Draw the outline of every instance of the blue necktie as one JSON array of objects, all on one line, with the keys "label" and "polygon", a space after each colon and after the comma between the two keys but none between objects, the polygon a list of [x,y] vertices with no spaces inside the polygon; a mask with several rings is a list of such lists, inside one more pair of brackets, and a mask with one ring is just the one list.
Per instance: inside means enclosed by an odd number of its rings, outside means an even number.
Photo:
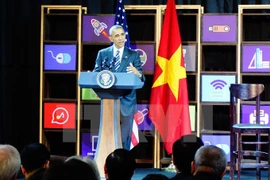
[{"label": "blue necktie", "polygon": [[120,51],[118,50],[116,51],[115,60],[115,71],[117,72],[120,67]]}]

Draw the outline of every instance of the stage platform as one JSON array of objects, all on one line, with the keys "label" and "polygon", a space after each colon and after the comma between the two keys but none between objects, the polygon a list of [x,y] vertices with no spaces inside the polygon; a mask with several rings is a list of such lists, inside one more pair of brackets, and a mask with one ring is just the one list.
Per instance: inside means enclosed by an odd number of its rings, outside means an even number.
[{"label": "stage platform", "polygon": [[[172,172],[166,172],[162,170],[158,169],[150,168],[139,168],[141,169],[136,169],[135,172],[134,177],[133,175],[132,180],[140,180],[148,174],[153,173],[155,174],[160,173],[165,175],[170,178],[174,176],[176,174]],[[241,174],[241,179],[246,180],[256,180],[256,174],[255,170],[243,170]],[[267,176],[268,174],[267,170],[262,170],[262,174],[261,172],[262,177],[261,180],[267,180]],[[229,171],[227,171],[227,172],[223,178],[223,180],[229,180]]]},{"label": "stage platform", "polygon": [[[176,174],[173,172],[166,172],[162,170],[153,168],[139,168],[135,170],[135,174],[133,175],[132,180],[140,180],[148,174],[160,174],[158,173],[165,175],[170,178],[174,176]],[[256,174],[255,170],[243,170],[241,175],[241,179],[246,180],[256,180]],[[262,176],[261,180],[267,180],[267,174],[268,176],[267,170],[262,170]],[[229,171],[227,171],[227,172],[223,178],[223,180],[229,180]],[[22,177],[18,177],[17,180],[26,180]],[[102,180],[105,180],[103,177]]]}]

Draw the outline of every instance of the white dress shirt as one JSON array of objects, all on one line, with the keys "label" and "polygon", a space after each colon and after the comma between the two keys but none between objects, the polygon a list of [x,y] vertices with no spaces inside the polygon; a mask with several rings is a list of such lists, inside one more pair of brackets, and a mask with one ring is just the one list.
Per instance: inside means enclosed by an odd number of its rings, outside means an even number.
[{"label": "white dress shirt", "polygon": [[113,54],[114,58],[116,55],[116,51],[119,50],[120,62],[121,64],[122,54],[123,56],[124,47],[123,47],[119,49],[117,49],[114,45],[113,50],[114,51]]}]

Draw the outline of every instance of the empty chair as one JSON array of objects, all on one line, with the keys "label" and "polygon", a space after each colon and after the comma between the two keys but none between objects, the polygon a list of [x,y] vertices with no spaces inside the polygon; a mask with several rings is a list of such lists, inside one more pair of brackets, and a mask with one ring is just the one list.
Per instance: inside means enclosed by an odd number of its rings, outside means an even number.
[{"label": "empty chair", "polygon": [[[230,161],[231,164],[230,169],[230,176],[232,180],[234,179],[234,174],[237,164],[238,174],[238,180],[240,180],[241,170],[243,168],[256,168],[256,173],[257,179],[260,179],[260,168],[268,168],[268,179],[270,180],[270,152],[270,126],[266,125],[260,123],[260,113],[256,113],[260,111],[260,96],[264,89],[264,84],[231,84],[230,89],[230,125],[231,145],[230,150],[231,154]],[[255,104],[256,123],[252,124],[240,124],[236,122],[237,116],[237,105],[238,101],[237,100],[250,102],[255,100]],[[254,134],[256,137],[256,141],[252,142],[247,142],[242,140],[242,134]],[[245,163],[241,160],[246,156],[256,157],[256,163]],[[249,149],[251,150],[243,149],[242,146],[243,144],[250,145],[255,144],[256,147]],[[261,134],[268,134],[268,141],[262,142],[261,139]],[[267,152],[263,152],[261,149],[261,145],[266,144],[268,148]],[[268,160],[268,162],[262,162],[260,158],[264,158]]]}]

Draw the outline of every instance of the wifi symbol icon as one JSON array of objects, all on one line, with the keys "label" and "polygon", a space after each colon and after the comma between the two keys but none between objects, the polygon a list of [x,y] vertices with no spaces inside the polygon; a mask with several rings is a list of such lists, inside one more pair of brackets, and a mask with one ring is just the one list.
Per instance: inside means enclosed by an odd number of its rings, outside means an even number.
[{"label": "wifi symbol icon", "polygon": [[226,84],[227,86],[227,83],[225,81],[221,80],[217,79],[219,80],[215,80],[210,83],[215,89],[220,89],[221,91]]}]

